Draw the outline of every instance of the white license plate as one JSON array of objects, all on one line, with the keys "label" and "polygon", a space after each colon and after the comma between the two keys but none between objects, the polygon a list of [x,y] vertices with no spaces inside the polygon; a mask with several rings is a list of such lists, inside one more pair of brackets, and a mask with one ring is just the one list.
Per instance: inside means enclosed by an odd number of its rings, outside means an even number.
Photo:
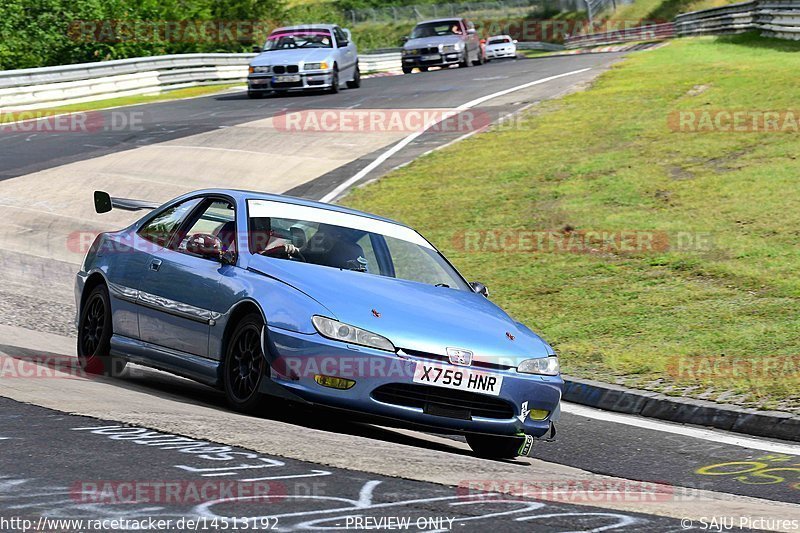
[{"label": "white license plate", "polygon": [[461,367],[428,363],[416,362],[415,371],[413,380],[415,383],[426,384],[441,387],[482,393],[495,396],[499,395],[502,386],[503,376],[489,373],[471,370]]},{"label": "white license plate", "polygon": [[301,78],[300,75],[284,75],[280,76],[273,76],[273,83],[292,83],[299,82]]},{"label": "white license plate", "polygon": [[435,55],[425,55],[421,56],[421,60],[424,61],[439,61],[441,57],[441,56],[437,54]]}]

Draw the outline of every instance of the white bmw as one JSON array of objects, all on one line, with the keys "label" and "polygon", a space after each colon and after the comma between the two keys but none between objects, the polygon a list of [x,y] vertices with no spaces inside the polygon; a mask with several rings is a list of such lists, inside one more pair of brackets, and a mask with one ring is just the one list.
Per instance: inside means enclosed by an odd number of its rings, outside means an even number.
[{"label": "white bmw", "polygon": [[485,54],[488,59],[511,58],[517,58],[517,41],[506,35],[491,36],[487,39],[485,47]]}]

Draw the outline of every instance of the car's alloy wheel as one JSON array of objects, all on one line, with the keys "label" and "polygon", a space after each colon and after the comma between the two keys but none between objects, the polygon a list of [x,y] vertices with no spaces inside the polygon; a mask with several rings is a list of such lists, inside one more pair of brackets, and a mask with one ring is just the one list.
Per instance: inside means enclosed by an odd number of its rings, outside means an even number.
[{"label": "car's alloy wheel", "polygon": [[524,442],[524,438],[518,437],[508,437],[468,434],[466,437],[467,442],[475,453],[477,455],[482,457],[500,459],[510,459],[518,456],[520,448]]},{"label": "car's alloy wheel", "polygon": [[251,412],[257,408],[261,397],[259,390],[266,368],[266,361],[261,344],[261,333],[263,326],[263,322],[259,314],[253,312],[240,321],[235,328],[227,346],[226,355],[223,365],[223,385],[229,404],[236,410]]},{"label": "car's alloy wheel", "polygon": [[355,89],[355,88],[359,88],[361,85],[361,80],[360,71],[358,67],[359,66],[356,66],[353,78],[351,81],[347,82],[348,88]]},{"label": "car's alloy wheel", "polygon": [[469,54],[467,50],[465,50],[463,60],[459,63],[459,67],[462,68],[469,67],[471,63],[469,59]]},{"label": "car's alloy wheel", "polygon": [[79,364],[84,371],[91,374],[108,375],[117,375],[122,372],[126,364],[124,360],[110,357],[110,342],[113,332],[111,311],[109,295],[105,285],[99,285],[91,291],[82,307],[78,327],[77,353]]}]

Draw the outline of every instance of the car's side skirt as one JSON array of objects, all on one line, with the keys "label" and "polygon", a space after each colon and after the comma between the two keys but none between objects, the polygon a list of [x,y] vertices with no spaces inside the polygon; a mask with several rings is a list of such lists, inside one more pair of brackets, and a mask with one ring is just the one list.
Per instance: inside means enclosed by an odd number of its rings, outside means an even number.
[{"label": "car's side skirt", "polygon": [[111,355],[120,357],[131,362],[176,374],[215,387],[220,386],[218,369],[220,362],[198,356],[115,334],[111,340]]}]

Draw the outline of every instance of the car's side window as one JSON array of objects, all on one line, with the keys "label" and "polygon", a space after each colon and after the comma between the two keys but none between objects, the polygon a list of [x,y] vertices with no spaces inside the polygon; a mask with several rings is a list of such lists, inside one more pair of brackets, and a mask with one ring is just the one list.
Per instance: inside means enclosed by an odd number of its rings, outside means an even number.
[{"label": "car's side window", "polygon": [[235,206],[226,199],[213,199],[208,202],[187,228],[181,230],[180,243],[177,250],[186,254],[186,242],[194,235],[200,234],[215,237],[219,240],[222,251],[235,251],[236,239]]},{"label": "car's side window", "polygon": [[163,247],[167,246],[175,232],[184,220],[195,207],[201,202],[202,198],[195,198],[170,207],[157,214],[139,229],[138,235],[143,238],[158,245]]},{"label": "car's side window", "polygon": [[343,31],[339,27],[335,27],[334,30],[338,48],[344,46],[340,43],[347,41],[347,38]]}]

